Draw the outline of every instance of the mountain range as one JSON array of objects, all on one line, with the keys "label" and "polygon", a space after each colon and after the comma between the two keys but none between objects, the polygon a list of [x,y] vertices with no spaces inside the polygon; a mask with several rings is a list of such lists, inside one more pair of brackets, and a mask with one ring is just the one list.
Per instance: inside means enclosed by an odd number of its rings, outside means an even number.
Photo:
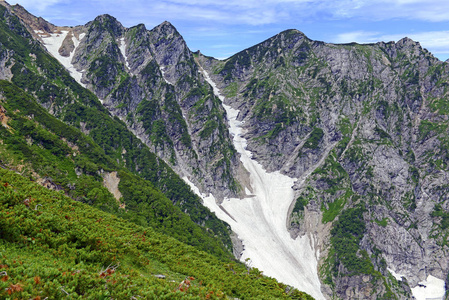
[{"label": "mountain range", "polygon": [[[6,192],[12,182],[29,190],[27,180],[52,189],[62,203],[75,200],[89,206],[74,209],[79,215],[83,210],[120,220],[132,228],[147,228],[179,249],[192,249],[211,264],[228,266],[226,272],[259,282],[241,283],[263,287],[255,291],[233,289],[220,282],[208,275],[197,273],[220,291],[212,297],[260,298],[309,298],[294,287],[318,299],[443,299],[449,279],[448,241],[449,227],[448,177],[449,149],[448,127],[449,101],[449,66],[408,37],[396,42],[369,44],[333,44],[311,40],[298,30],[286,30],[225,60],[220,60],[191,51],[175,27],[166,21],[150,30],[141,24],[127,29],[111,16],[103,14],[87,24],[74,27],[57,26],[30,14],[22,7],[1,2],[0,37],[0,164],[4,169],[1,181]],[[27,256],[33,245],[24,245],[20,240],[39,237],[28,229],[16,236],[3,222],[0,235],[9,255]],[[175,263],[154,259],[146,270],[135,265],[135,260],[122,256],[122,265],[125,260],[145,278],[157,271],[177,272],[176,279],[193,274],[194,264],[190,263],[181,270],[174,267]],[[26,215],[31,207],[11,198],[3,197],[2,215],[8,214],[15,209]],[[97,245],[76,241],[74,253],[79,249],[102,250]],[[55,242],[45,241],[46,252],[58,256]],[[17,292],[14,284],[3,279],[4,293]],[[64,288],[56,287],[40,291],[56,297]],[[199,285],[188,295],[208,298]],[[55,215],[69,221],[71,216],[52,208]],[[87,290],[74,288],[71,292],[90,297]],[[168,282],[163,293],[174,291]],[[91,263],[107,263],[104,257]],[[40,290],[34,287],[24,297]]]}]

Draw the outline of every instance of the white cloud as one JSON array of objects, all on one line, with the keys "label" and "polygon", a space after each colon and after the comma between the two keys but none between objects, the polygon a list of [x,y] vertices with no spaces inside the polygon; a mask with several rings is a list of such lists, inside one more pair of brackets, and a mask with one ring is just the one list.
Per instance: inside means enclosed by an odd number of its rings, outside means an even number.
[{"label": "white cloud", "polygon": [[316,22],[323,18],[334,19],[359,18],[374,20],[387,20],[395,18],[403,18],[411,20],[421,20],[434,22],[449,21],[449,1],[433,0],[300,0],[161,0],[157,1],[133,0],[43,0],[15,0],[20,4],[33,11],[42,12],[48,8],[64,3],[71,3],[72,5],[83,6],[87,9],[101,9],[111,13],[126,13],[130,15],[134,14],[151,16],[160,18],[161,15],[170,20],[210,20],[227,24],[237,24],[260,25],[292,21],[301,18],[314,18]]},{"label": "white cloud", "polygon": [[377,32],[372,32],[360,30],[359,31],[355,31],[342,33],[337,35],[333,40],[333,42],[338,43],[349,43],[353,42],[362,43],[371,43],[380,41],[380,34]]},{"label": "white cloud", "polygon": [[354,0],[334,1],[325,0],[321,1],[312,1],[310,7],[320,2],[320,10],[328,12],[336,18],[370,18],[376,20],[390,20],[396,18],[402,18],[412,20],[420,20],[434,22],[449,21],[449,1],[433,0]]},{"label": "white cloud", "polygon": [[32,0],[15,0],[8,3],[12,4],[16,3],[19,4],[24,7],[28,10],[40,11],[41,12],[48,8],[50,6],[56,5],[57,4],[66,3],[69,1],[65,0],[38,0],[40,1]]},{"label": "white cloud", "polygon": [[405,37],[408,37],[420,43],[422,47],[427,49],[434,54],[449,54],[449,31],[434,31],[410,33],[396,34],[383,34],[379,32],[361,31],[355,31],[338,34],[333,40],[334,43],[349,43],[353,42],[362,43],[375,43],[381,41],[387,42],[392,41],[397,41]]}]

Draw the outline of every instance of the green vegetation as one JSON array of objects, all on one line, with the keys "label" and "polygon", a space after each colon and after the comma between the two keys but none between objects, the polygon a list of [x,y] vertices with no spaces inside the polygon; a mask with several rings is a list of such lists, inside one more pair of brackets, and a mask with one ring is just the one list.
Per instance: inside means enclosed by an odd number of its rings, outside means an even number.
[{"label": "green vegetation", "polygon": [[301,196],[296,199],[295,205],[292,212],[297,212],[304,211],[304,207],[308,205],[309,200]]},{"label": "green vegetation", "polygon": [[[93,77],[97,87],[111,87],[117,80],[122,74],[127,77],[128,77],[124,71],[121,63],[113,58],[118,54],[113,51],[108,55],[104,55],[96,57],[90,65],[90,67],[88,71],[88,75]],[[115,49],[114,47],[110,47],[107,51]]]},{"label": "green vegetation", "polygon": [[388,220],[390,220],[386,217],[386,218],[381,219],[383,220],[379,220],[375,219],[374,221],[379,225],[383,227],[386,227],[388,224]]},{"label": "green vegetation", "polygon": [[333,221],[340,213],[344,209],[345,205],[349,203],[352,198],[353,203],[356,196],[352,190],[350,183],[349,175],[339,162],[337,159],[336,150],[329,153],[329,155],[322,166],[316,169],[312,174],[313,178],[318,181],[322,185],[320,193],[325,195],[328,200],[321,202],[321,210],[323,213],[322,222],[325,223]]},{"label": "green vegetation", "polygon": [[343,209],[347,203],[349,198],[353,195],[353,193],[351,189],[347,189],[345,193],[340,197],[336,199],[332,202],[326,203],[327,207],[327,209],[323,202],[321,210],[323,211],[322,223],[327,223],[333,221],[340,213]]},{"label": "green vegetation", "polygon": [[[214,254],[221,258],[230,258],[231,242],[228,235],[230,229],[210,216],[210,211],[199,204],[196,208],[188,202],[182,205],[190,208],[192,218],[185,214],[151,183],[132,174],[116,165],[93,140],[85,136],[77,130],[56,119],[39,106],[28,94],[6,81],[0,81],[0,92],[4,98],[1,103],[6,111],[10,128],[0,127],[0,140],[4,143],[0,147],[0,163],[17,169],[20,164],[21,173],[32,179],[45,178],[51,185],[63,190],[72,198],[115,214],[139,224],[152,227],[159,231],[177,238],[182,241]],[[120,183],[119,188],[123,196],[122,200],[126,205],[126,210],[119,209],[119,204],[113,196],[103,185],[102,172],[119,170]],[[170,195],[174,198],[188,199],[190,188],[173,185]],[[216,237],[225,243],[217,242]],[[33,122],[28,118],[33,115]],[[75,169],[83,174],[76,174]]]},{"label": "green vegetation", "polygon": [[431,216],[435,218],[439,218],[440,220],[439,226],[440,226],[442,230],[449,228],[449,212],[445,211],[442,207],[441,204],[437,203],[434,208],[434,209],[431,214]]},{"label": "green vegetation", "polygon": [[201,131],[199,135],[200,135],[200,137],[204,139],[210,137],[214,131],[218,126],[218,124],[215,120],[211,119],[205,123],[204,127]]},{"label": "green vegetation", "polygon": [[438,112],[438,114],[445,115],[449,114],[449,100],[446,98],[439,98],[435,99],[431,102],[430,107],[431,108],[433,112]]},{"label": "green vegetation", "polygon": [[[293,299],[313,299],[309,296],[296,290],[291,290],[285,285],[263,275],[256,269],[247,269],[243,264],[236,262],[224,262],[211,255],[147,228],[139,226],[70,199],[60,192],[48,190],[11,171],[0,169],[0,297],[5,299],[9,297],[23,299],[48,297],[52,299],[67,297],[74,299],[144,298],[149,299],[161,298],[178,299],[225,299],[229,298],[252,299],[260,298]],[[156,278],[158,274],[165,275],[165,279]]]},{"label": "green vegetation", "polygon": [[348,117],[343,117],[339,120],[339,124],[338,122],[340,132],[344,135],[350,135],[352,132],[353,131],[353,127]]},{"label": "green vegetation", "polygon": [[[228,249],[224,249],[217,241],[214,233],[224,235],[219,237],[222,241],[227,239],[226,232],[222,232],[220,226],[215,222],[204,221],[204,228],[193,223],[191,218],[174,205],[159,191],[146,181],[137,176],[121,171],[119,175],[120,180],[119,187],[126,205],[126,210],[120,210],[117,214],[122,217],[145,227],[149,226],[160,232],[175,238],[182,242],[196,247],[202,250],[213,254],[217,257],[223,259],[228,259],[232,243],[227,244]],[[202,211],[198,211],[194,219],[199,221],[208,218],[207,214]]]},{"label": "green vegetation", "polygon": [[420,138],[423,139],[427,139],[436,134],[440,134],[447,131],[448,125],[446,124],[442,124],[434,123],[430,121],[426,120],[422,120],[419,126]]},{"label": "green vegetation", "polygon": [[[127,130],[126,125],[117,118],[112,118],[94,95],[79,85],[60,64],[43,49],[38,42],[34,42],[17,18],[6,13],[4,7],[0,5],[0,13],[5,16],[0,22],[0,41],[5,49],[14,50],[13,54],[14,64],[11,70],[13,74],[12,83],[3,80],[0,84],[3,100],[13,131],[8,131],[2,126],[1,131],[3,142],[1,155],[2,163],[19,170],[31,178],[39,177],[47,181],[56,188],[65,190],[70,197],[92,204],[105,210],[117,213],[117,202],[103,186],[101,172],[119,171],[123,168],[147,180],[146,184],[163,193],[156,196],[159,200],[167,198],[191,219],[195,225],[189,220],[191,228],[200,226],[205,238],[210,240],[202,249],[209,252],[208,243],[219,240],[227,258],[231,256],[231,241],[229,236],[230,228],[202,205],[201,201],[168,165],[156,157],[140,140]],[[51,107],[56,117],[75,127],[70,127],[48,114],[38,103]],[[170,99],[166,98],[166,108],[171,109]],[[185,236],[192,236],[192,232],[186,232]],[[160,125],[157,132],[164,132]],[[89,193],[96,196],[88,199]],[[121,83],[126,87],[126,80]],[[85,136],[80,130],[90,135]]]},{"label": "green vegetation", "polygon": [[232,97],[236,97],[239,87],[237,83],[235,82],[233,82],[226,87],[224,91],[225,96],[229,98]]},{"label": "green vegetation", "polygon": [[359,244],[366,230],[363,214],[366,210],[363,206],[359,206],[357,207],[348,209],[342,212],[331,231],[331,242],[332,246],[335,251],[336,260],[335,273],[338,269],[337,263],[338,264],[342,263],[347,270],[349,277],[358,274],[370,274],[374,272],[374,267],[365,251],[360,250]]},{"label": "green vegetation", "polygon": [[[374,247],[370,256],[367,251],[361,249],[359,245],[366,231],[364,215],[367,211],[363,204],[359,204],[342,212],[331,231],[331,248],[327,259],[321,271],[325,283],[329,285],[332,289],[338,289],[335,285],[334,280],[343,276],[348,277],[365,275],[369,276],[370,283],[374,286],[382,286],[385,291],[384,295],[379,295],[378,299],[396,299],[398,294],[407,295],[408,286],[406,282],[399,282],[391,276],[387,277],[383,276],[380,270],[386,270],[387,265],[385,260],[382,256],[380,250]],[[388,222],[388,217],[379,221],[375,220],[379,225],[385,227]]]},{"label": "green vegetation", "polygon": [[251,67],[251,58],[247,51],[243,51],[239,53],[226,60],[226,62],[220,72],[220,74],[224,75],[224,80],[230,80],[232,77],[232,73],[233,69],[237,66],[244,68],[248,68]]},{"label": "green vegetation", "polygon": [[312,150],[318,149],[319,145],[320,142],[324,135],[324,133],[322,129],[317,127],[314,127],[309,137],[306,141],[304,145],[305,148],[314,149]]}]

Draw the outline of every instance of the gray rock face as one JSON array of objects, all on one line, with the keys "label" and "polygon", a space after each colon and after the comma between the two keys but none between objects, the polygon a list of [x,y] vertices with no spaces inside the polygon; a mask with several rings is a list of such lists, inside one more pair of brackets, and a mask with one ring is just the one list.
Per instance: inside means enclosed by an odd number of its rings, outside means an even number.
[{"label": "gray rock face", "polygon": [[10,59],[13,55],[12,51],[5,49],[3,49],[0,53],[0,79],[3,80],[9,80],[11,79],[13,75],[11,71],[13,64],[10,63]]},{"label": "gray rock face", "polygon": [[[296,186],[298,199],[305,203],[305,209],[292,203],[292,235],[314,233],[322,255],[322,270],[330,266],[337,271],[321,272],[326,293],[344,299],[368,299],[383,295],[395,284],[383,281],[369,272],[364,275],[351,274],[338,259],[331,262],[331,255],[336,249],[332,238],[336,233],[322,227],[309,226],[319,212],[324,224],[333,225],[343,211],[362,204],[367,210],[363,217],[365,225],[364,236],[357,247],[367,253],[373,267],[384,276],[388,275],[387,267],[405,275],[411,288],[431,274],[445,280],[449,270],[447,245],[444,241],[447,227],[442,220],[447,216],[447,196],[448,131],[447,116],[449,105],[445,97],[449,68],[412,40],[405,38],[396,43],[334,45],[310,40],[298,31],[290,30],[277,35],[224,61],[203,57],[202,62],[226,93],[228,104],[241,110],[239,119],[244,120],[249,149],[254,153],[254,157],[270,171],[280,170],[287,175],[305,180]],[[410,298],[410,288],[406,286],[393,291],[399,298]],[[435,213],[436,204],[441,205],[442,211]]]},{"label": "gray rock face", "polygon": [[212,90],[200,73],[194,56],[187,47],[182,37],[170,23],[165,22],[151,30],[147,30],[143,24],[130,28],[125,28],[111,16],[103,15],[84,26],[85,36],[76,50],[72,61],[78,70],[87,70],[82,80],[100,98],[111,113],[126,122],[129,128],[156,153],[168,163],[182,176],[187,176],[204,192],[212,192],[219,198],[236,195],[239,191],[235,178],[238,167],[238,159],[228,133],[225,112]]}]

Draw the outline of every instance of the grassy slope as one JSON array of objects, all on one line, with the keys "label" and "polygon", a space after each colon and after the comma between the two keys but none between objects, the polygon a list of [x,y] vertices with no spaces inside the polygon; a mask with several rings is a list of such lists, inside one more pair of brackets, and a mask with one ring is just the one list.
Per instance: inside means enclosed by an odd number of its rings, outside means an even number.
[{"label": "grassy slope", "polygon": [[[48,179],[59,188],[63,190],[72,198],[92,205],[105,211],[110,212],[144,226],[150,226],[158,231],[177,238],[181,241],[213,254],[223,259],[229,259],[231,255],[216,238],[214,234],[197,225],[150,182],[140,178],[119,166],[105,154],[102,148],[97,145],[94,141],[74,128],[67,125],[50,115],[28,94],[13,84],[6,81],[0,81],[0,93],[4,96],[0,103],[5,110],[9,128],[0,127],[0,162],[16,169],[20,169],[21,173],[30,178],[40,177]],[[118,208],[118,203],[103,185],[103,179],[98,172],[119,170],[120,183],[119,188],[123,196],[122,200],[126,205],[126,210]],[[75,169],[82,170],[83,175],[79,176],[75,173]]]},{"label": "grassy slope", "polygon": [[[24,172],[32,176],[34,171],[44,178],[49,179],[76,199],[86,201],[108,211],[117,210],[109,194],[102,186],[100,172],[125,169],[145,179],[142,187],[148,195],[143,193],[124,199],[130,213],[124,215],[143,225],[151,225],[163,232],[175,235],[183,241],[201,248],[222,257],[231,257],[230,228],[202,205],[200,200],[180,178],[139,140],[128,131],[125,124],[116,118],[112,118],[94,95],[76,83],[66,70],[33,39],[16,17],[0,6],[0,58],[10,57],[6,63],[13,75],[10,83],[3,80],[0,84],[3,102],[12,123],[13,131],[2,129],[2,155],[0,163],[13,161]],[[176,216],[169,223],[153,218],[155,210],[146,204],[153,203],[154,198],[159,199],[157,209],[167,208],[166,214]],[[46,107],[50,107],[58,118],[73,126],[68,126],[49,115],[35,100]],[[140,181],[136,176],[125,176],[130,183]],[[69,143],[79,148],[79,153],[75,156]],[[182,207],[183,217],[180,209],[170,207],[168,199],[174,204]],[[83,126],[88,134],[88,138],[79,131]],[[75,167],[84,174],[80,177],[75,174]],[[138,213],[140,217],[131,216],[133,212]],[[183,234],[186,224],[189,231]],[[126,188],[132,184],[122,184]]]},{"label": "grassy slope", "polygon": [[[264,276],[256,269],[247,270],[241,263],[225,263],[215,257],[148,228],[141,227],[117,217],[66,197],[62,192],[48,190],[13,172],[0,169],[0,273],[0,297],[7,297],[27,299],[33,297],[62,298],[67,292],[73,299],[80,298],[99,299],[112,297],[121,299],[140,296],[149,299],[157,297],[174,298],[198,298],[202,299],[236,297],[241,299],[262,298],[268,299],[277,298],[311,299],[309,296],[295,290],[286,293],[286,286]],[[190,278],[190,286],[180,284],[186,277]],[[167,279],[156,279],[155,274],[164,274]]]}]

